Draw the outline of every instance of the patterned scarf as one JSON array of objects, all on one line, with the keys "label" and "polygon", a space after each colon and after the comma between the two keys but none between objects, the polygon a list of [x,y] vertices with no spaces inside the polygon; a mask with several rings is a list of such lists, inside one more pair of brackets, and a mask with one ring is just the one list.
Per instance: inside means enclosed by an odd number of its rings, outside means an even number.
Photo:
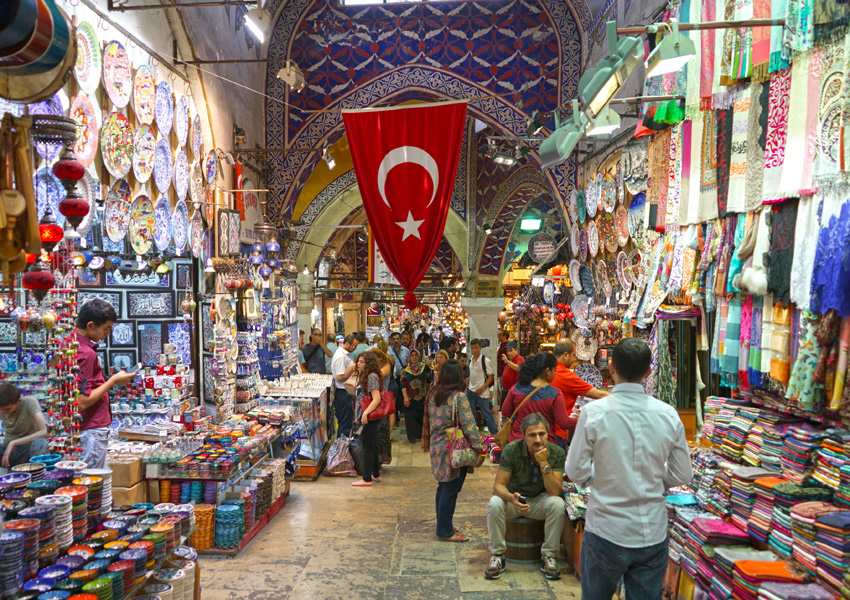
[{"label": "patterned scarf", "polygon": [[[762,82],[768,79],[769,73],[770,51],[770,34],[771,28],[761,27],[752,28],[752,78],[754,82]],[[759,19],[771,17],[771,0],[754,0],[753,5],[753,18]]]},{"label": "patterned scarf", "polygon": [[694,127],[694,122],[689,120],[682,123],[681,130],[681,137],[680,141],[682,152],[680,167],[681,174],[679,203],[677,219],[680,226],[688,225],[694,223],[689,218],[692,180],[690,172],[691,168],[693,152],[692,135]]},{"label": "patterned scarf", "polygon": [[815,38],[819,43],[831,40],[844,35],[847,27],[850,23],[850,5],[844,0],[814,0],[814,6],[812,11],[814,18]]},{"label": "patterned scarf", "polygon": [[839,337],[839,349],[835,372],[835,379],[832,394],[829,400],[829,409],[836,411],[841,408],[842,397],[845,390],[845,380],[848,363],[848,353],[850,353],[850,319],[846,318],[841,322]]},{"label": "patterned scarf", "polygon": [[822,47],[821,57],[820,99],[818,104],[817,147],[817,156],[814,166],[814,176],[819,188],[833,186],[838,179],[841,155],[841,145],[842,113],[844,109],[844,58],[845,50],[843,42],[833,41]]},{"label": "patterned scarf", "polygon": [[749,349],[749,356],[747,374],[749,383],[757,387],[761,385],[761,356],[762,350],[763,302],[763,298],[759,296],[753,296],[751,323],[751,329]]},{"label": "patterned scarf", "polygon": [[814,266],[818,235],[819,231],[817,213],[820,197],[817,195],[813,197],[808,196],[801,199],[798,208],[795,228],[793,258],[790,279],[790,300],[800,307],[807,309],[810,305],[810,286]]},{"label": "patterned scarf", "polygon": [[668,173],[668,189],[666,197],[664,220],[665,231],[668,226],[677,228],[682,187],[686,183],[682,181],[683,159],[683,151],[682,124],[678,123],[671,128],[669,152]]},{"label": "patterned scarf", "polygon": [[790,278],[793,261],[795,226],[798,210],[799,199],[792,199],[774,207],[770,222],[771,229],[770,240],[770,250],[765,260],[768,273],[768,291],[774,295],[775,301],[785,304],[790,303]]},{"label": "patterned scarf", "polygon": [[[782,26],[775,26],[771,28],[769,70],[772,73],[784,70],[790,65],[789,57],[783,43],[784,34]],[[782,19],[786,17],[787,7],[787,0],[772,0],[771,9],[771,19]]]},{"label": "patterned scarf", "polygon": [[698,207],[697,222],[703,222],[717,218],[717,143],[715,111],[705,111],[703,115],[703,126],[700,159],[700,171],[701,175],[700,192]]},{"label": "patterned scarf", "polygon": [[804,52],[812,48],[813,40],[812,17],[811,13],[812,9],[812,0],[787,0],[786,21],[783,44],[787,48],[796,52]]},{"label": "patterned scarf", "polygon": [[648,192],[649,210],[649,224],[656,231],[663,232],[665,228],[666,214],[666,203],[669,181],[668,171],[670,160],[670,144],[671,132],[669,127],[651,137],[649,143],[649,176],[652,182]]},{"label": "patterned scarf", "polygon": [[731,149],[727,210],[734,213],[746,212],[745,204],[746,192],[746,183],[748,168],[748,154],[747,149],[748,145],[749,119],[749,113],[751,109],[751,98],[752,86],[746,84],[739,91],[739,95],[733,106]]},{"label": "patterned scarf", "polygon": [[[715,42],[716,30],[707,30],[701,33],[701,59],[699,96],[700,96],[702,110],[710,110],[712,107],[712,89],[714,76],[715,54]],[[701,0],[702,7],[701,16],[701,21],[712,21],[716,20],[716,0]]]},{"label": "patterned scarf", "polygon": [[[801,196],[805,187],[809,191],[811,187],[810,177],[808,185],[804,185],[804,180],[809,149],[808,137],[814,130],[814,115],[809,119],[809,110],[816,111],[817,95],[817,85],[820,61],[816,59],[817,68],[812,68],[812,52],[796,55],[791,70],[791,84],[789,92],[788,127],[786,139],[784,164],[795,168],[783,168],[779,187],[774,197],[766,200],[780,200],[785,198]],[[812,128],[807,130],[807,123],[811,124]]]},{"label": "patterned scarf", "polygon": [[[736,37],[732,66],[734,79],[738,80],[747,79],[751,76],[752,68],[753,34],[753,28],[741,28],[735,31]],[[736,0],[734,8],[734,19],[745,20],[752,19],[754,11],[754,0]]]},{"label": "patterned scarf", "polygon": [[727,213],[729,182],[732,148],[732,132],[733,110],[729,109],[716,110],[717,136],[717,177],[718,181],[717,194],[718,214],[722,219]]},{"label": "patterned scarf", "polygon": [[747,151],[747,168],[744,199],[744,211],[754,211],[762,202],[763,173],[765,158],[764,143],[765,143],[769,93],[769,85],[760,83],[754,83],[751,90],[751,102],[748,114]]},{"label": "patterned scarf", "polygon": [[786,69],[775,74],[771,77],[765,152],[765,162],[763,190],[762,197],[764,201],[776,200],[779,196],[779,189],[785,157],[785,152],[788,127],[788,112],[790,103],[791,69]]}]

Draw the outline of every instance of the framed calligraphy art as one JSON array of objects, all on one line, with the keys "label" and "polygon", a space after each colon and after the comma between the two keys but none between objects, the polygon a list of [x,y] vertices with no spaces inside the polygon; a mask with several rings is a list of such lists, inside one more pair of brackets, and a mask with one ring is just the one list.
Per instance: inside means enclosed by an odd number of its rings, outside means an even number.
[{"label": "framed calligraphy art", "polygon": [[134,346],[136,345],[135,324],[131,322],[117,322],[113,324],[110,341],[110,347]]},{"label": "framed calligraphy art", "polygon": [[122,292],[92,291],[79,291],[77,294],[78,309],[84,305],[87,302],[95,298],[98,298],[104,300],[113,305],[119,318],[123,317],[121,308],[122,304]]},{"label": "framed calligraphy art", "polygon": [[175,296],[173,291],[159,291],[153,292],[132,291],[127,292],[128,314],[128,318],[149,317],[175,317]]},{"label": "framed calligraphy art", "polygon": [[216,255],[219,257],[227,257],[239,255],[241,247],[240,236],[240,226],[241,224],[239,211],[220,209],[217,214],[215,238],[216,242]]}]

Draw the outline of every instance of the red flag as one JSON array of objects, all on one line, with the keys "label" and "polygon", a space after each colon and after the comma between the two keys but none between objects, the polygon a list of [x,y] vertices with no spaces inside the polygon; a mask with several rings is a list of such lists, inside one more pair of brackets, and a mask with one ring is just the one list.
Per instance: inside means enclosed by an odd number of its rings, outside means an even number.
[{"label": "red flag", "polygon": [[413,293],[432,263],[442,237],[450,204],[464,130],[466,110],[466,102],[453,102],[419,106],[408,106],[388,109],[342,112],[359,187],[370,226],[384,260],[403,288],[407,290],[406,304],[417,305]]}]

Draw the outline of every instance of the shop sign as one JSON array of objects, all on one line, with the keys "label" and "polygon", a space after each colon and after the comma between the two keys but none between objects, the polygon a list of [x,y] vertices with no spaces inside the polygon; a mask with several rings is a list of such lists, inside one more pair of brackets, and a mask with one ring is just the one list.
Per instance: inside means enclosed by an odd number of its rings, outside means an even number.
[{"label": "shop sign", "polygon": [[547,262],[553,257],[557,250],[557,244],[555,240],[551,235],[544,233],[538,233],[529,240],[528,247],[528,254],[536,263],[541,264]]},{"label": "shop sign", "polygon": [[250,180],[244,179],[241,186],[242,208],[240,211],[241,218],[240,227],[240,236],[241,242],[251,244],[257,239],[253,229],[254,225],[260,218],[259,194],[255,190],[254,184]]},{"label": "shop sign", "polygon": [[497,280],[476,280],[475,289],[476,297],[497,297],[498,295],[499,284]]}]

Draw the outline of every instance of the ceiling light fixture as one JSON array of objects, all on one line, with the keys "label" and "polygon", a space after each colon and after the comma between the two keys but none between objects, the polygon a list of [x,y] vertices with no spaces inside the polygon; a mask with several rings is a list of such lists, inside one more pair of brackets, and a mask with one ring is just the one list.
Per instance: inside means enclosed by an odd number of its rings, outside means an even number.
[{"label": "ceiling light fixture", "polygon": [[695,54],[695,44],[688,36],[679,31],[679,24],[677,20],[673,20],[664,24],[670,31],[654,49],[650,54],[645,63],[646,77],[652,77],[668,73],[676,72],[683,68]]},{"label": "ceiling light fixture", "polygon": [[536,110],[528,120],[527,131],[528,137],[533,137],[540,133],[543,129],[545,127],[545,123],[542,118],[538,114]]},{"label": "ceiling light fixture", "polygon": [[587,135],[592,137],[605,136],[610,134],[620,128],[621,124],[621,116],[609,106],[606,106],[594,121],[587,126]]},{"label": "ceiling light fixture", "polygon": [[335,168],[336,164],[334,159],[326,147],[322,151],[322,159],[325,163],[329,171],[331,171]]},{"label": "ceiling light fixture", "polygon": [[303,272],[304,275],[309,275],[310,273],[307,265],[305,262],[305,266]]},{"label": "ceiling light fixture", "polygon": [[248,11],[245,15],[245,24],[260,44],[264,43],[265,37],[269,30],[271,25],[271,15],[259,6]]},{"label": "ceiling light fixture", "polygon": [[604,107],[616,94],[643,58],[643,47],[640,39],[636,37],[623,37],[618,39],[615,21],[608,21],[606,25],[609,55],[604,58],[593,68],[586,71],[579,80],[579,89],[578,98],[591,118],[599,114]]},{"label": "ceiling light fixture", "polygon": [[492,232],[492,229],[490,225],[489,224],[485,224],[484,229],[485,234],[489,236]]},{"label": "ceiling light fixture", "polygon": [[578,100],[574,99],[572,103],[573,109],[573,120],[561,127],[559,116],[555,112],[555,131],[541,143],[539,150],[540,161],[543,167],[548,167],[566,160],[573,151],[581,138],[588,120],[587,116],[579,111]]},{"label": "ceiling light fixture", "polygon": [[514,165],[517,161],[517,159],[510,155],[503,152],[497,152],[493,158],[494,162],[505,165],[510,166]]},{"label": "ceiling light fixture", "polygon": [[294,92],[299,93],[306,87],[306,80],[302,71],[294,61],[288,60],[287,59],[286,66],[278,71],[277,77],[286,83]]},{"label": "ceiling light fixture", "polygon": [[534,232],[539,231],[542,227],[543,221],[541,217],[534,215],[524,217],[520,220],[520,224],[519,224],[521,232]]}]

